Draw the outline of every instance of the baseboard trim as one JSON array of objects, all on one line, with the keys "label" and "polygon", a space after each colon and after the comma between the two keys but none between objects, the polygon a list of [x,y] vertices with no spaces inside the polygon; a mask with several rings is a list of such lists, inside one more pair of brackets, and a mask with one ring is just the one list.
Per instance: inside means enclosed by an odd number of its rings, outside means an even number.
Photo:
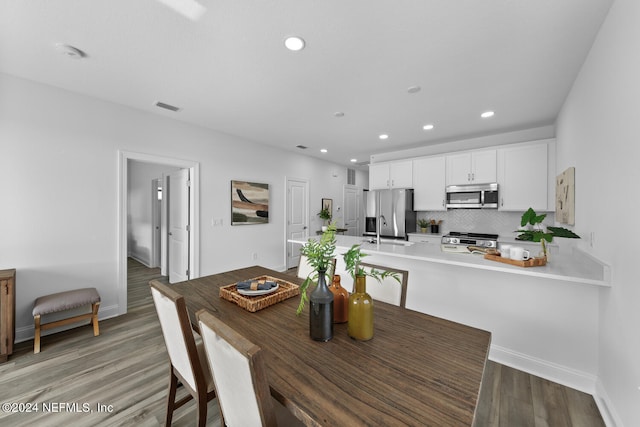
[{"label": "baseboard trim", "polygon": [[[16,328],[15,340],[13,341],[16,343],[32,340],[34,339],[35,326],[32,324],[28,326]],[[99,321],[118,316],[119,314],[117,305],[113,305],[105,307],[100,306],[98,315]],[[81,323],[67,325],[59,328],[54,328],[42,333],[42,336],[46,336],[55,333],[83,326]]]},{"label": "baseboard trim", "polygon": [[596,391],[596,386],[597,376],[585,372],[537,358],[502,347],[491,344],[489,358],[494,361],[526,372],[557,383],[589,394],[594,395]]},{"label": "baseboard trim", "polygon": [[623,423],[615,410],[611,400],[606,391],[599,377],[596,382],[596,392],[594,396],[594,400],[607,427],[622,427]]}]

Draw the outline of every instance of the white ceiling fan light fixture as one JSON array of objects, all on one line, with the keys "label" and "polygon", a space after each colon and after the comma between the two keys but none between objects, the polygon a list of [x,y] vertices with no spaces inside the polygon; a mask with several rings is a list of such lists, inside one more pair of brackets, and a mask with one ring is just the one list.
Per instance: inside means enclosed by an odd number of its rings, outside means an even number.
[{"label": "white ceiling fan light fixture", "polygon": [[67,44],[61,43],[57,43],[55,46],[56,50],[63,55],[71,59],[84,59],[87,55],[85,52],[73,46]]},{"label": "white ceiling fan light fixture", "polygon": [[288,50],[296,52],[304,49],[306,45],[306,43],[304,39],[300,37],[296,36],[289,36],[285,38],[284,43],[285,46]]},{"label": "white ceiling fan light fixture", "polygon": [[495,112],[493,111],[486,111],[481,114],[482,119],[483,117],[484,119],[493,117],[495,114]]},{"label": "white ceiling fan light fixture", "polygon": [[176,12],[189,19],[193,21],[199,20],[206,11],[206,8],[196,1],[194,0],[156,0],[159,2],[172,9]]}]

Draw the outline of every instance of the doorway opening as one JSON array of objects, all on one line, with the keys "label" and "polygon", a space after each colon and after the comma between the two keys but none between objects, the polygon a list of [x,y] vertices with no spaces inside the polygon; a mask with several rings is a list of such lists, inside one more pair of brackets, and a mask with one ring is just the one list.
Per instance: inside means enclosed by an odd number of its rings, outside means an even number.
[{"label": "doorway opening", "polygon": [[307,179],[289,178],[285,178],[286,196],[286,204],[285,209],[286,213],[285,236],[285,264],[287,269],[297,267],[300,257],[300,251],[301,245],[287,242],[290,239],[295,239],[308,238],[309,234],[309,182]]},{"label": "doorway opening", "polygon": [[[189,225],[184,236],[181,236],[187,257],[179,258],[184,265],[185,279],[199,277],[199,164],[195,162],[140,153],[120,151],[119,156],[118,251],[118,314],[125,314],[127,310],[127,273],[128,257],[130,253],[130,244],[135,245],[129,241],[130,213],[130,185],[133,178],[129,176],[129,167],[131,163],[139,162],[153,165],[186,175],[188,184],[181,197],[181,212],[185,218],[180,218]],[[170,192],[169,185],[170,173],[163,179],[161,195],[164,199]],[[151,265],[153,256],[154,247],[150,244],[141,251],[143,257],[147,256]],[[153,240],[152,223],[152,215],[150,212],[148,230]],[[158,183],[151,183],[152,195],[158,187]],[[144,189],[145,197],[150,197],[147,184]],[[167,236],[170,234],[162,232],[159,236]],[[164,247],[175,242],[168,242]],[[171,226],[167,223],[166,230]],[[162,275],[170,273],[163,271]],[[171,266],[167,265],[167,271]]]}]

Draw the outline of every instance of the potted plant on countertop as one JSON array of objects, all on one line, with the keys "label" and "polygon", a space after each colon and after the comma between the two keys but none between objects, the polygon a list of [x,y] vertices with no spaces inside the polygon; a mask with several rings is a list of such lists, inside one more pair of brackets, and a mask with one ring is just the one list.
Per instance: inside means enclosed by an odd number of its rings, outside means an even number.
[{"label": "potted plant on countertop", "polygon": [[423,219],[419,219],[418,221],[418,225],[422,233],[427,233],[427,229],[429,228],[430,222],[429,220]]},{"label": "potted plant on countertop", "polygon": [[[329,341],[333,336],[333,295],[326,283],[326,275],[332,276],[333,261],[335,249],[335,238],[336,226],[332,222],[318,240],[310,239],[301,247],[301,254],[307,257],[307,261],[313,270],[302,283],[300,287],[301,298],[296,312],[297,316],[302,312],[307,301],[310,305],[309,319],[310,323],[310,337],[317,341]],[[310,284],[317,282],[315,289],[307,296],[307,291]]]},{"label": "potted plant on countertop", "polygon": [[542,247],[541,255],[546,258],[548,256],[547,245],[545,244],[552,242],[553,237],[574,238],[581,238],[572,231],[562,227],[558,227],[546,226],[542,223],[546,217],[546,214],[538,215],[536,213],[531,207],[522,215],[521,222],[521,226],[530,228],[515,230],[521,234],[516,237],[516,240],[527,241],[540,242]]},{"label": "potted plant on countertop", "polygon": [[331,218],[331,213],[328,208],[324,208],[317,214],[325,223],[324,227],[323,225],[322,227],[323,232],[327,231],[328,227],[328,226],[331,222],[332,216]]},{"label": "potted plant on countertop", "polygon": [[359,340],[370,340],[373,336],[373,300],[370,295],[366,293],[366,276],[374,278],[379,282],[388,277],[392,277],[400,283],[401,283],[398,273],[390,271],[379,271],[373,268],[368,271],[361,266],[361,259],[368,255],[362,253],[360,249],[360,245],[356,244],[351,247],[343,256],[346,269],[354,280],[354,291],[349,297],[348,320],[348,333],[350,337]]}]

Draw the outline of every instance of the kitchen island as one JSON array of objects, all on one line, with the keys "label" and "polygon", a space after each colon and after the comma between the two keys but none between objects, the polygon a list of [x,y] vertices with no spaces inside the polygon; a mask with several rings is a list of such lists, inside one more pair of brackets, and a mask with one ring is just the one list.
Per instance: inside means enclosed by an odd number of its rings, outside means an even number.
[{"label": "kitchen island", "polygon": [[[409,271],[406,299],[406,308],[491,331],[493,335],[490,358],[496,361],[589,393],[594,393],[597,368],[598,319],[600,294],[609,288],[609,267],[577,249],[564,253],[553,253],[547,266],[523,268],[484,259],[482,255],[441,252],[440,245],[397,241],[367,242],[364,237],[336,236],[336,273],[341,274],[344,287],[351,289],[351,278],[346,274],[341,254],[354,244],[360,244],[367,263]],[[307,240],[290,240],[302,244]]]}]

